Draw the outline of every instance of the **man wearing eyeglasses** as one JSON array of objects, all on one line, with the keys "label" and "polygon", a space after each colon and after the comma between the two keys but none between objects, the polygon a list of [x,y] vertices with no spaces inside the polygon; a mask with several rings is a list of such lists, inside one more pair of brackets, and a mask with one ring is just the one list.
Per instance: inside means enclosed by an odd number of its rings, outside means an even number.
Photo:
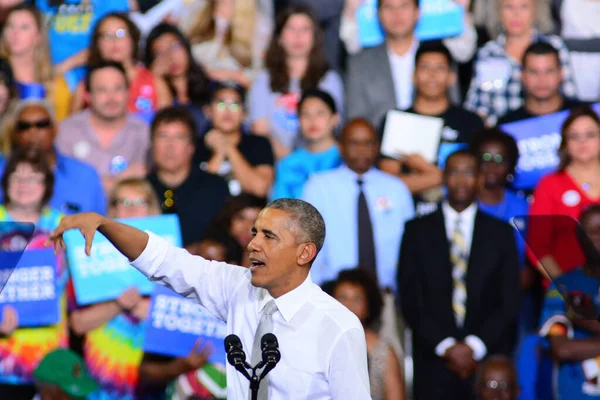
[{"label": "man wearing eyeglasses", "polygon": [[[57,132],[51,108],[47,102],[33,99],[24,101],[19,104],[15,113],[16,120],[13,130],[6,134],[11,136],[9,141],[15,149],[35,148],[45,152],[53,169],[54,179],[53,195],[49,204],[65,214],[71,214],[79,212],[93,211],[102,214],[106,213],[106,201],[102,185],[99,176],[93,168],[74,158],[65,155],[56,149],[54,142]],[[5,160],[0,158],[0,175],[4,172]]]},{"label": "man wearing eyeglasses", "polygon": [[212,91],[210,104],[205,108],[205,113],[211,122],[213,127],[198,143],[194,160],[204,170],[224,177],[228,182],[231,195],[238,195],[243,192],[264,198],[268,196],[274,177],[274,155],[269,141],[263,137],[242,132],[242,126],[245,116],[244,98],[245,94],[243,88],[236,85],[223,82],[218,82]]},{"label": "man wearing eyeglasses", "polygon": [[184,106],[164,108],[156,113],[151,126],[151,151],[154,170],[148,175],[148,180],[152,186],[160,203],[163,214],[174,213],[179,216],[183,245],[186,246],[202,239],[210,222],[222,208],[222,204],[229,195],[229,191],[225,180],[218,176],[201,170],[198,166],[193,164],[192,159],[195,150],[196,130],[193,116]]}]

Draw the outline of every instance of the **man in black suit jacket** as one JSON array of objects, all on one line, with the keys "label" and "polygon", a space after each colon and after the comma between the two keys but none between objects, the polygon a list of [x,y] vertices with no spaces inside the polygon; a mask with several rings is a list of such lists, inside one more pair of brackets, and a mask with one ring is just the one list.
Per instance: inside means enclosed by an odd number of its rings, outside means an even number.
[{"label": "man in black suit jacket", "polygon": [[[452,154],[447,160],[444,175],[444,182],[448,190],[447,199],[438,211],[407,223],[401,247],[398,280],[402,312],[407,323],[413,331],[414,385],[415,400],[463,400],[474,399],[472,377],[478,362],[488,354],[511,354],[515,343],[517,317],[519,312],[519,282],[518,259],[514,233],[511,226],[477,210],[476,193],[479,174],[479,159],[465,149]],[[467,251],[461,253],[463,273],[457,284],[456,271],[455,242],[459,241],[455,234],[456,225],[460,226],[462,247]],[[457,289],[462,281],[465,297],[457,296]]]}]

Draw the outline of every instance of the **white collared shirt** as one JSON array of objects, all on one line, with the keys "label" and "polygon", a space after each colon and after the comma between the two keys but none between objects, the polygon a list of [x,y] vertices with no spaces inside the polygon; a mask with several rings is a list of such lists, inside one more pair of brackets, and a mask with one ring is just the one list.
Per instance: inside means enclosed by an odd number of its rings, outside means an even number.
[{"label": "white collared shirt", "polygon": [[472,204],[460,213],[458,212],[449,205],[447,201],[442,202],[442,209],[447,236],[450,241],[453,237],[457,222],[460,220],[460,228],[465,240],[467,254],[470,254],[474,228],[475,218],[477,211],[477,203]]},{"label": "white collared shirt", "polygon": [[[447,201],[442,202],[442,208],[447,238],[452,240],[457,221],[460,219],[461,229],[466,244],[466,248],[469,255],[473,237],[475,218],[477,211],[477,204],[473,203],[463,211],[459,213],[449,205]],[[474,335],[468,335],[464,341],[473,351],[473,356],[476,361],[480,361],[487,353],[487,347],[483,341],[478,337]],[[435,351],[438,356],[443,357],[448,349],[457,343],[455,338],[450,337],[446,338],[436,346]]]},{"label": "white collared shirt", "polygon": [[[269,400],[320,399],[370,399],[365,333],[360,322],[356,316],[313,283],[309,276],[300,286],[274,300],[278,310],[273,314],[273,332],[278,339],[282,359],[269,374]],[[266,290],[252,286],[250,282],[251,272],[246,268],[206,260],[200,257],[190,255],[187,251],[173,246],[163,239],[147,231],[149,239],[145,249],[132,265],[151,279],[195,300],[217,318],[227,322],[227,333],[239,335],[247,356],[250,361],[255,333],[264,307],[271,297]],[[235,399],[248,399],[249,382],[230,365],[226,365],[228,398]]]},{"label": "white collared shirt", "polygon": [[415,55],[419,45],[419,41],[415,38],[409,50],[403,55],[397,55],[388,47],[387,51],[394,85],[396,104],[397,108],[403,110],[408,108],[412,105],[414,97],[413,94],[413,78],[415,66]]}]

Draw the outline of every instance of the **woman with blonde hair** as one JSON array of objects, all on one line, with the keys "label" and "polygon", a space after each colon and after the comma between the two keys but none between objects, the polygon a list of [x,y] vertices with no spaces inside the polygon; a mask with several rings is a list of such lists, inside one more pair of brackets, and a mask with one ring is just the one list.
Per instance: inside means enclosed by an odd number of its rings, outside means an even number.
[{"label": "woman with blonde hair", "polygon": [[270,7],[266,6],[267,1],[245,0],[207,0],[204,6],[185,30],[192,44],[192,53],[196,61],[200,63],[206,70],[210,78],[217,81],[234,81],[247,88],[252,81],[254,75],[262,69],[264,55],[270,39],[273,26],[273,17]]},{"label": "woman with blonde hair", "polygon": [[[145,326],[144,322],[147,316],[150,302],[149,297],[141,295],[136,288],[128,288],[116,299],[77,308],[72,284],[70,288],[70,322],[73,332],[79,336],[84,336],[83,345],[84,359],[90,374],[100,387],[98,391],[87,397],[88,400],[129,400],[138,398],[135,393],[138,389],[138,371],[142,358]],[[136,218],[160,214],[159,203],[150,185],[145,179],[132,178],[123,180],[116,184],[109,197],[109,217],[117,219],[126,218]]]},{"label": "woman with blonde hair", "polygon": [[56,117],[60,121],[68,116],[70,100],[69,88],[63,77],[58,77],[54,73],[49,53],[49,47],[46,29],[42,13],[33,5],[27,3],[23,3],[12,8],[8,11],[0,42],[0,56],[7,59],[13,72],[15,83],[20,99],[28,99],[33,98],[50,100],[56,111]]}]

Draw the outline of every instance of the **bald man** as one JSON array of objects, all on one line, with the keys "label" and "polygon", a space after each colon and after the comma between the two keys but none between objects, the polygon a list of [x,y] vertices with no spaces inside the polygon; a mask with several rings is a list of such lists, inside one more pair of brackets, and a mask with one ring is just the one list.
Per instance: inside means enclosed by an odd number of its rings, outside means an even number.
[{"label": "bald man", "polygon": [[521,392],[517,381],[517,374],[513,362],[508,358],[504,356],[491,356],[481,365],[478,371],[476,381],[476,392],[478,400],[516,400]]},{"label": "bald man", "polygon": [[360,267],[369,270],[377,279],[381,287],[395,290],[398,255],[405,222],[414,217],[414,207],[410,192],[404,183],[398,178],[378,170],[374,166],[379,154],[380,144],[375,131],[366,119],[352,119],[343,129],[339,145],[344,164],[337,169],[313,175],[305,185],[302,198],[314,205],[324,217],[328,232],[323,250],[317,258],[311,272],[314,281],[319,284],[335,278],[341,269]]}]

